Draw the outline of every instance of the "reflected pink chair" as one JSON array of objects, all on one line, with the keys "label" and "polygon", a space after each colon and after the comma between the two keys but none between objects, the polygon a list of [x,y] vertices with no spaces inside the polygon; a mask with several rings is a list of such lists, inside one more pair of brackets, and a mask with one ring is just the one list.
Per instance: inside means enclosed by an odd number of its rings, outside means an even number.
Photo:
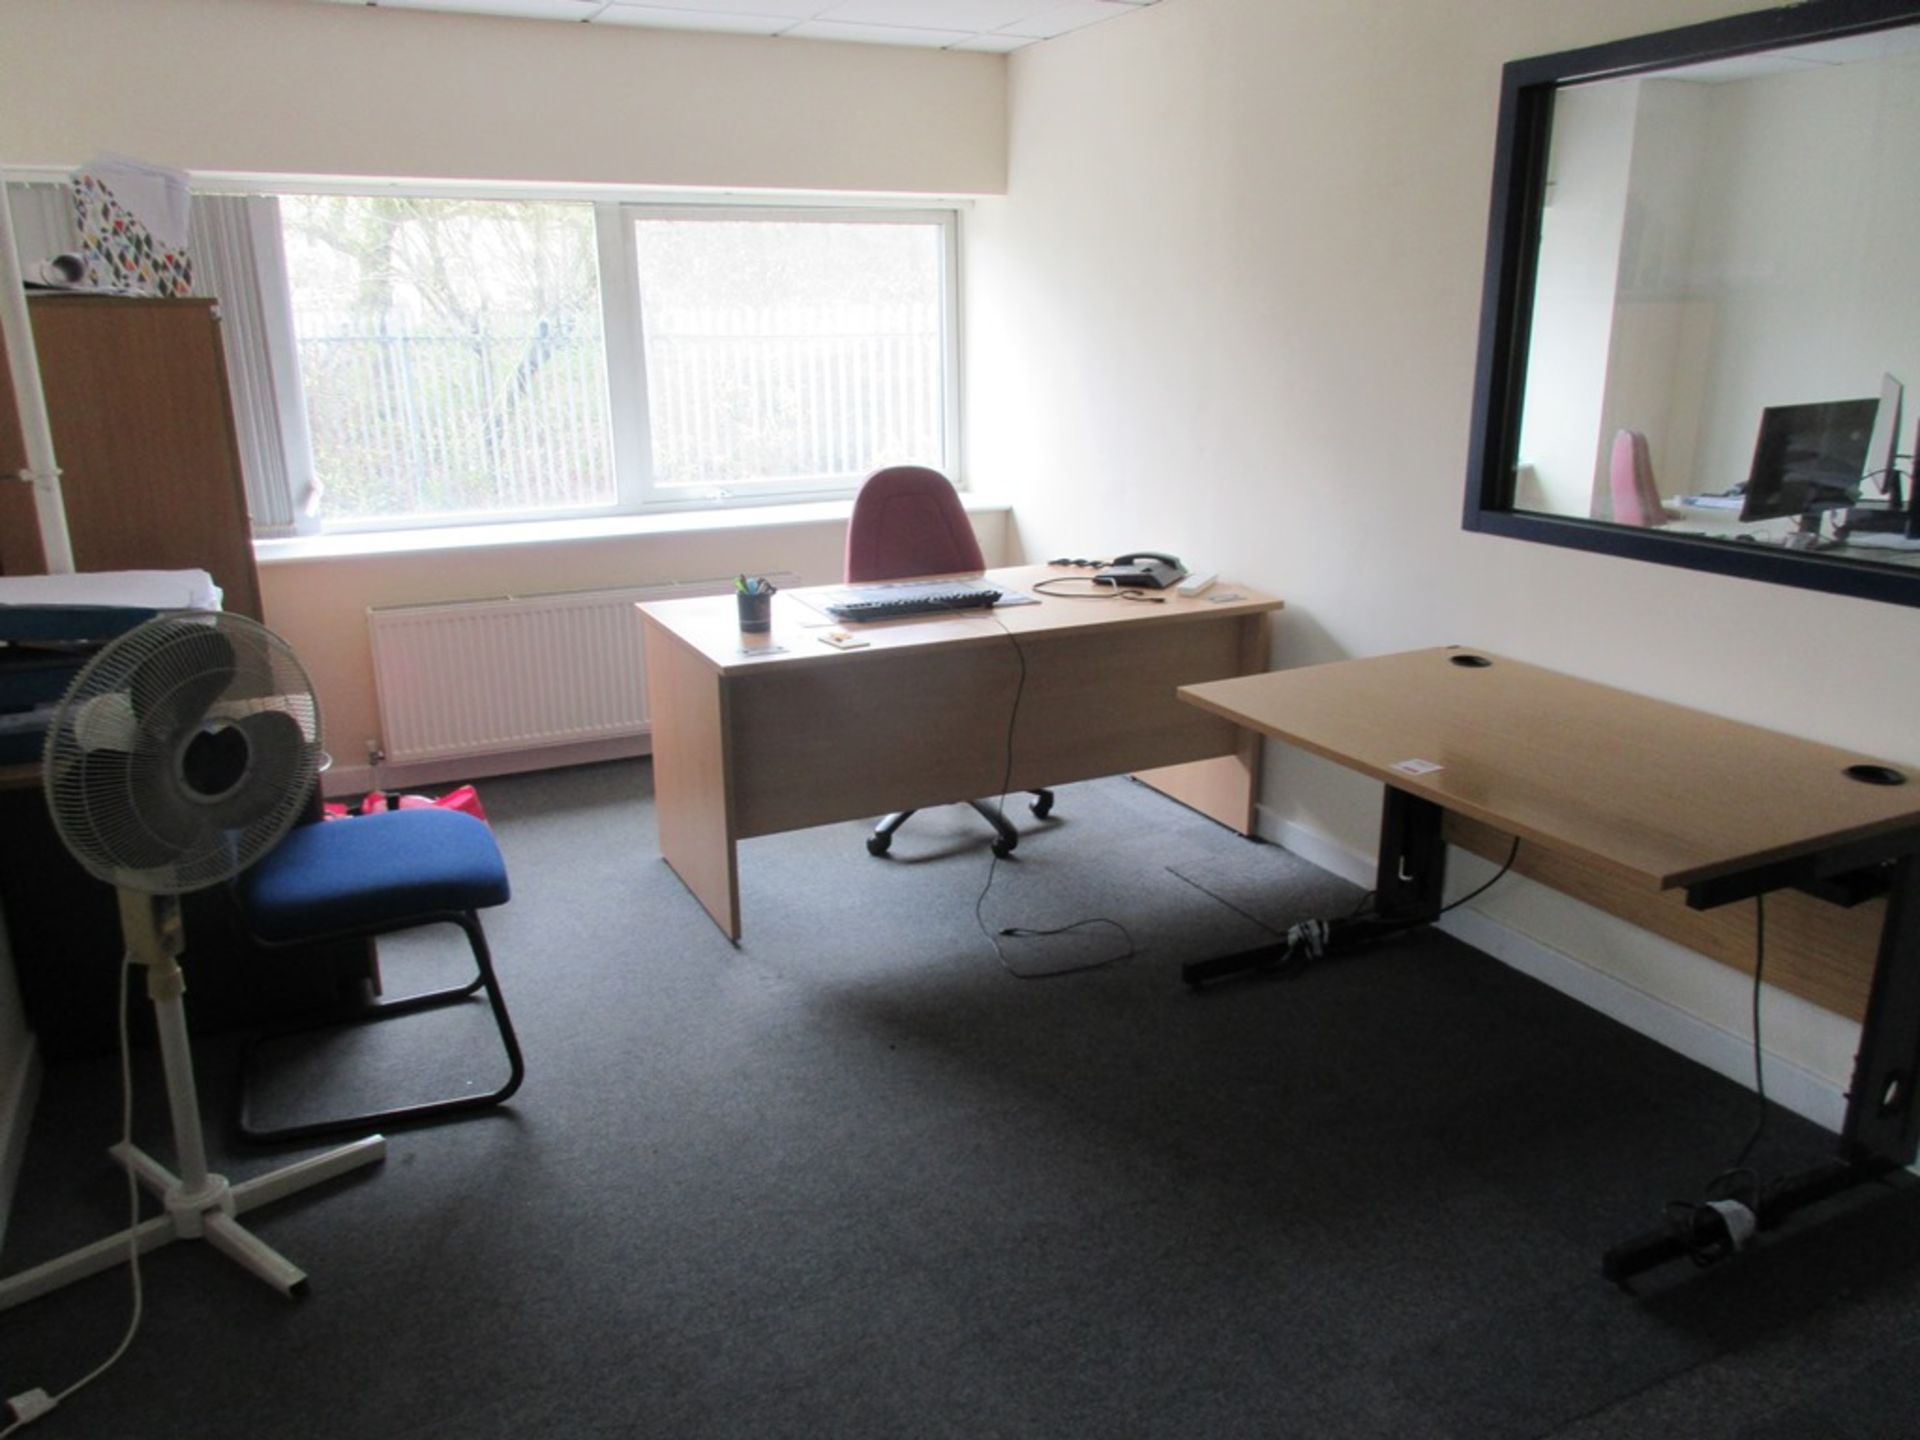
[{"label": "reflected pink chair", "polygon": [[[985,570],[984,557],[954,486],[938,471],[911,465],[882,468],[868,477],[857,495],[850,520],[845,553],[845,581],[853,584]],[[1018,833],[997,807],[981,801],[967,801],[995,829],[994,853],[1004,857],[1016,849]],[[914,812],[909,810],[886,815],[866,842],[870,855],[886,855],[894,833]],[[1051,811],[1053,799],[1050,791],[1036,790],[1029,809],[1042,819]]]},{"label": "reflected pink chair", "polygon": [[1647,439],[1642,432],[1622,429],[1614,435],[1610,463],[1610,484],[1612,519],[1617,524],[1648,527],[1664,524],[1667,520],[1653,476]]}]

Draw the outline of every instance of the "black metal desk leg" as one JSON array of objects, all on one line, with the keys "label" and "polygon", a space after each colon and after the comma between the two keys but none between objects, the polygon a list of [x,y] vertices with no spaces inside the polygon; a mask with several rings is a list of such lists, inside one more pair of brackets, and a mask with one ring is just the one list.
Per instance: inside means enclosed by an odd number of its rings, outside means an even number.
[{"label": "black metal desk leg", "polygon": [[1442,904],[1445,876],[1445,844],[1442,838],[1443,808],[1437,804],[1388,785],[1384,794],[1377,866],[1375,912],[1384,918],[1422,920],[1437,916]]},{"label": "black metal desk leg", "polygon": [[[1384,796],[1373,913],[1295,925],[1287,937],[1249,950],[1184,964],[1181,978],[1193,988],[1233,976],[1281,970],[1303,955],[1332,954],[1379,937],[1430,921],[1439,913],[1445,876],[1445,846],[1441,836],[1444,809],[1429,801],[1387,786]],[[1301,939],[1304,931],[1313,931],[1311,939]]]},{"label": "black metal desk leg", "polygon": [[1910,1165],[1920,1151],[1914,1096],[1916,1072],[1920,1070],[1920,857],[1910,854],[1894,863],[1879,951],[1857,1056],[1842,1137],[1842,1158],[1894,1167]]},{"label": "black metal desk leg", "polygon": [[[1916,1074],[1920,1072],[1920,857],[1910,852],[1893,860],[1880,945],[1836,1159],[1823,1165],[1772,1181],[1758,1198],[1757,1230],[1769,1231],[1803,1208],[1867,1183],[1894,1176],[1920,1154],[1920,1114],[1913,1105]],[[1697,1238],[1667,1226],[1614,1247],[1603,1257],[1603,1274],[1619,1283],[1656,1265],[1695,1251]],[[1716,1244],[1712,1257],[1732,1253],[1738,1244]]]}]

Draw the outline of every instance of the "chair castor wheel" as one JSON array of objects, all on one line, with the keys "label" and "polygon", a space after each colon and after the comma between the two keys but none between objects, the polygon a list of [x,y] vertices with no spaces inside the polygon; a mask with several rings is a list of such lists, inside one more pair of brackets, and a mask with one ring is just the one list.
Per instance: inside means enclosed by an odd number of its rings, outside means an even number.
[{"label": "chair castor wheel", "polygon": [[1044,819],[1050,814],[1053,804],[1053,797],[1050,791],[1037,795],[1030,803],[1029,809],[1036,818]]},{"label": "chair castor wheel", "polygon": [[878,857],[884,857],[889,853],[891,839],[891,835],[871,835],[866,842],[866,847],[869,854]]},{"label": "chair castor wheel", "polygon": [[1011,855],[1016,847],[1017,841],[1004,839],[993,841],[991,848],[994,855],[1001,858],[1005,858]]}]

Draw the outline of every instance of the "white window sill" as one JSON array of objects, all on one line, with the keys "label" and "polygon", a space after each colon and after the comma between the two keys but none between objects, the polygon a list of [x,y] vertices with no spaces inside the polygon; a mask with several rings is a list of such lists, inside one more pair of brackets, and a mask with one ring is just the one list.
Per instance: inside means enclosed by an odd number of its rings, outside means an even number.
[{"label": "white window sill", "polygon": [[[649,536],[845,522],[851,514],[851,499],[805,503],[606,517],[487,523],[381,531],[340,532],[314,536],[256,539],[253,546],[257,562],[263,566],[308,561],[604,540],[630,536]],[[971,514],[1009,510],[1009,504],[962,494],[962,503]]]}]

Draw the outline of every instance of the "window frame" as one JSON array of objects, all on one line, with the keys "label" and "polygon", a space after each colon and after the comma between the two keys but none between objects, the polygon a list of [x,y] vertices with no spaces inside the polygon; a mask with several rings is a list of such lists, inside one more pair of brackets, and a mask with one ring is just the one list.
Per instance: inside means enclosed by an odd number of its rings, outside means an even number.
[{"label": "window frame", "polygon": [[[541,509],[328,519],[323,498],[317,515],[300,511],[299,533],[351,535],[550,521],[590,521],[657,514],[738,511],[778,505],[850,499],[859,479],[838,485],[763,483],[731,493],[721,488],[691,496],[678,488],[663,495],[653,473],[644,323],[638,284],[634,223],[638,219],[713,221],[755,219],[787,223],[932,225],[938,230],[941,268],[941,455],[931,461],[959,483],[962,471],[962,321],[959,200],[812,196],[802,200],[665,198],[647,195],[593,193],[536,187],[313,183],[289,177],[242,187],[209,185],[207,189],[250,189],[277,197],[298,194],[339,194],[371,198],[384,194],[592,205],[604,345],[610,451],[615,491],[613,504]],[[273,256],[259,259],[262,288],[277,289],[291,314],[292,280],[281,258],[278,275],[270,274]],[[298,435],[282,433],[290,471],[311,467],[311,453],[296,455]],[[292,349],[289,339],[268,334],[257,340],[274,350]],[[285,355],[298,386],[298,355]]]},{"label": "window frame", "polygon": [[[951,476],[959,471],[960,387],[958,213],[953,207],[920,208],[758,204],[706,205],[638,200],[598,205],[604,333],[609,336],[607,364],[614,445],[614,467],[623,510],[628,514],[736,508],[848,498],[857,487],[858,479],[829,487],[805,482],[759,483],[734,494],[719,486],[704,495],[662,494],[654,473],[644,317],[637,277],[636,221],[647,220],[704,222],[761,221],[784,223],[931,225],[939,232],[941,272],[941,453],[934,465]],[[625,406],[617,401],[623,394],[631,398]]]}]

